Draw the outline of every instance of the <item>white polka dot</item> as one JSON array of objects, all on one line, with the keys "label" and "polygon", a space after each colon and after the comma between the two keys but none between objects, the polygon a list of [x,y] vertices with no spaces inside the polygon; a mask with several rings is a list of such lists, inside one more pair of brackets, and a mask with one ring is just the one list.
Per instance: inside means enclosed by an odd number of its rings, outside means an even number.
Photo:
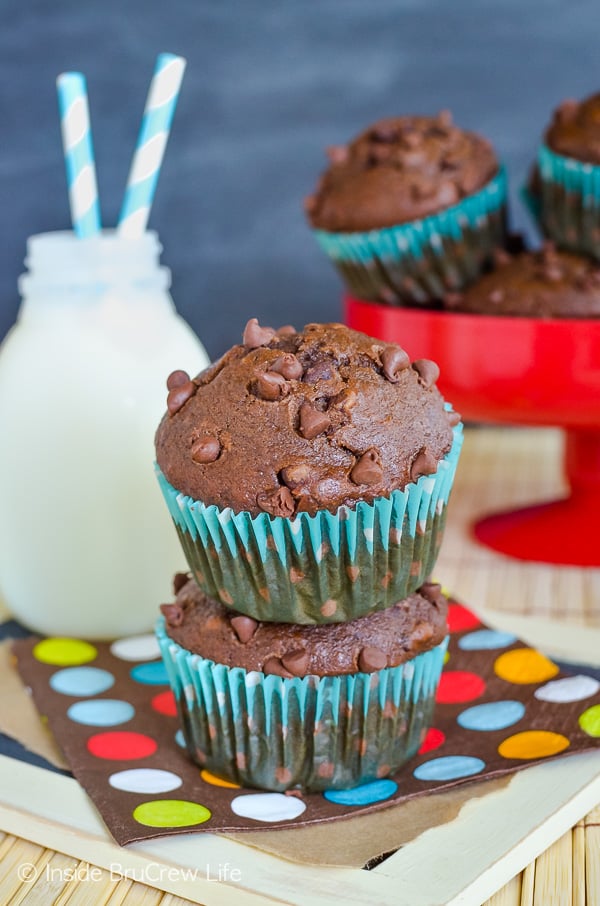
[{"label": "white polka dot", "polygon": [[136,793],[149,793],[153,794],[162,793],[177,789],[183,782],[179,776],[172,772],[165,770],[142,768],[121,771],[113,774],[109,778],[109,783],[111,787],[122,791]]},{"label": "white polka dot", "polygon": [[160,650],[156,639],[153,633],[121,639],[116,641],[111,645],[110,650],[113,655],[119,659],[132,662],[152,660],[160,657]]},{"label": "white polka dot", "polygon": [[576,675],[548,683],[535,691],[534,695],[538,700],[556,703],[568,703],[582,700],[595,694],[600,688],[600,683],[592,677],[583,675]]},{"label": "white polka dot", "polygon": [[374,532],[372,528],[366,528],[363,530],[363,534],[365,538],[368,542],[372,542],[374,537]]},{"label": "white polka dot", "polygon": [[234,813],[239,816],[263,822],[270,822],[290,820],[296,818],[305,811],[306,805],[303,800],[294,796],[286,796],[280,793],[259,793],[237,796],[231,801],[231,808]]},{"label": "white polka dot", "polygon": [[245,681],[245,687],[251,687],[259,685],[262,681],[262,676],[259,672],[255,671],[251,671],[246,674]]}]

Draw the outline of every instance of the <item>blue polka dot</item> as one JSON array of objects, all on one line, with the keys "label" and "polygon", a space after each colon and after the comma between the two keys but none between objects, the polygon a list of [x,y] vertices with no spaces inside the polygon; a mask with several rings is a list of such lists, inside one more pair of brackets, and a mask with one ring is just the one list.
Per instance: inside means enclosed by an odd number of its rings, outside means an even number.
[{"label": "blue polka dot", "polygon": [[175,735],[175,740],[178,745],[182,748],[187,748],[185,739],[182,729],[178,729]]},{"label": "blue polka dot", "polygon": [[96,699],[87,701],[76,702],[70,706],[67,712],[67,716],[76,723],[92,726],[115,726],[129,721],[135,715],[135,709],[130,703],[120,700]]},{"label": "blue polka dot", "polygon": [[518,639],[515,635],[505,632],[486,629],[473,632],[461,637],[458,644],[461,649],[467,651],[490,650],[502,648],[506,647],[514,643]]},{"label": "blue polka dot", "polygon": [[461,713],[457,719],[458,724],[467,730],[486,731],[500,730],[511,726],[520,720],[525,712],[525,705],[519,701],[509,700],[486,703],[469,708]]},{"label": "blue polka dot", "polygon": [[336,804],[347,806],[364,806],[384,800],[390,797],[397,791],[398,787],[397,783],[389,779],[383,779],[370,782],[354,788],[343,790],[332,790],[324,792],[324,798]]},{"label": "blue polka dot", "polygon": [[485,764],[481,759],[469,756],[444,756],[427,761],[415,769],[414,775],[417,779],[425,781],[446,781],[471,776],[480,772],[485,768]]},{"label": "blue polka dot", "polygon": [[50,687],[55,691],[63,694],[82,697],[99,694],[109,689],[114,685],[115,680],[111,672],[95,667],[81,666],[62,669],[53,674],[50,680]]},{"label": "blue polka dot", "polygon": [[142,684],[151,685],[160,685],[168,683],[168,676],[163,661],[156,661],[136,665],[131,671],[131,677],[136,681]]}]

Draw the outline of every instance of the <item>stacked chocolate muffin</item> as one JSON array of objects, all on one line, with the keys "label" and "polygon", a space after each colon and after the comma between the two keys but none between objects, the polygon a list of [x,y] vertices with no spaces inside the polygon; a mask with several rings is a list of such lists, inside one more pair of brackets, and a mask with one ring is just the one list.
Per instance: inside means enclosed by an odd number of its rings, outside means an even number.
[{"label": "stacked chocolate muffin", "polygon": [[304,330],[263,328],[252,318],[241,343],[194,379],[177,371],[168,380],[168,410],[156,435],[158,477],[190,566],[192,578],[178,578],[175,601],[164,606],[157,634],[176,697],[190,755],[200,764],[240,784],[275,790],[341,788],[387,775],[417,751],[428,726],[445,651],[446,603],[438,586],[429,581],[444,528],[446,506],[462,441],[460,418],[445,404],[436,387],[437,365],[427,360],[412,362],[401,348],[372,339],[338,324],[309,324]]}]

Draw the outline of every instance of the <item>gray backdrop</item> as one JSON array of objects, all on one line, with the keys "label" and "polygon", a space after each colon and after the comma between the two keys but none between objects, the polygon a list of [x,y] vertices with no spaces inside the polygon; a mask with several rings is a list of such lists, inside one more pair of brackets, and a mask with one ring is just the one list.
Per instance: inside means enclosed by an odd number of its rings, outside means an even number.
[{"label": "gray backdrop", "polygon": [[[346,139],[381,115],[452,108],[458,123],[488,135],[509,167],[514,201],[551,108],[565,96],[582,96],[600,88],[600,8],[595,0],[335,0],[216,2],[199,0],[0,0],[0,337],[14,321],[18,304],[16,286],[28,234],[70,226],[55,91],[55,76],[64,69],[80,69],[87,75],[104,224],[114,226],[156,54],[164,49],[187,56],[188,67],[151,218],[164,243],[163,261],[174,271],[173,294],[179,310],[201,336],[213,357],[237,339],[244,321],[254,313],[267,324],[340,318],[338,278],[317,248],[303,218],[302,203],[324,163],[323,147]],[[528,228],[526,214],[514,205],[512,221],[517,228]]]}]

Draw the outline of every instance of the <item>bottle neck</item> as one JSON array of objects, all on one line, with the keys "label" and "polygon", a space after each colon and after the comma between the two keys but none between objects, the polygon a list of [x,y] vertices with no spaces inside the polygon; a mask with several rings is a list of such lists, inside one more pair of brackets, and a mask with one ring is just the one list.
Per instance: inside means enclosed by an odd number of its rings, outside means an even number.
[{"label": "bottle neck", "polygon": [[170,285],[170,270],[160,264],[161,245],[156,232],[147,232],[137,239],[122,238],[113,230],[105,230],[96,237],[81,239],[68,230],[34,235],[28,239],[25,263],[27,270],[19,279],[19,289],[23,300],[27,302],[46,299],[59,298],[64,303],[98,300],[115,291],[120,294],[166,293]]}]

